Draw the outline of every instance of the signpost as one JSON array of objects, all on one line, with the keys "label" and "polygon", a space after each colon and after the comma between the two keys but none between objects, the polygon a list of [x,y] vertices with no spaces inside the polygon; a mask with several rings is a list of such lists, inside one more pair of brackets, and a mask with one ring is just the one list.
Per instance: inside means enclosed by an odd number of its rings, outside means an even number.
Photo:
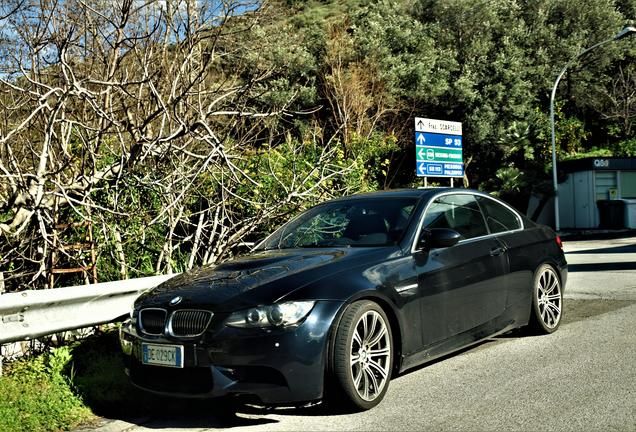
[{"label": "signpost", "polygon": [[462,124],[458,122],[421,118],[415,117],[416,170],[417,176],[425,177],[451,177],[451,187],[454,177],[463,177],[464,171],[462,148]]}]

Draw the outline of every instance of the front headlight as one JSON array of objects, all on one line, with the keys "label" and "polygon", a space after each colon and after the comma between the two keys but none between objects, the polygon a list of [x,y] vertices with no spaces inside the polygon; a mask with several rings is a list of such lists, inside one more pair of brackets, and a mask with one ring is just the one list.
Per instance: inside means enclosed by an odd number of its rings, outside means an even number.
[{"label": "front headlight", "polygon": [[277,326],[278,327],[296,324],[308,315],[315,303],[314,301],[302,301],[300,302],[290,302],[277,304],[266,306],[261,306],[236,312],[230,315],[225,324],[232,327],[244,328]]}]

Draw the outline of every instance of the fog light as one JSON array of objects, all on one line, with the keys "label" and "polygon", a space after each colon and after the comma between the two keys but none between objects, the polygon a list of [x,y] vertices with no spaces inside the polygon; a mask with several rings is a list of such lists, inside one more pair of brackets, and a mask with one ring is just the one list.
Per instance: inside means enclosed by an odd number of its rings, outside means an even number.
[{"label": "fog light", "polygon": [[126,339],[126,335],[123,330],[123,328],[119,328],[119,335],[120,345],[122,350],[125,355],[131,355],[132,353],[133,345],[132,341],[130,341]]}]

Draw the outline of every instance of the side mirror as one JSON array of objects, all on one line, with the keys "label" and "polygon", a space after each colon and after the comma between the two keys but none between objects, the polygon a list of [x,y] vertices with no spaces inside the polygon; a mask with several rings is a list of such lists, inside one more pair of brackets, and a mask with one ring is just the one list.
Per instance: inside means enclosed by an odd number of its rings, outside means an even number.
[{"label": "side mirror", "polygon": [[461,238],[461,234],[454,230],[446,228],[433,228],[422,231],[418,240],[418,249],[423,250],[428,250],[436,248],[444,248],[453,246],[458,243]]}]

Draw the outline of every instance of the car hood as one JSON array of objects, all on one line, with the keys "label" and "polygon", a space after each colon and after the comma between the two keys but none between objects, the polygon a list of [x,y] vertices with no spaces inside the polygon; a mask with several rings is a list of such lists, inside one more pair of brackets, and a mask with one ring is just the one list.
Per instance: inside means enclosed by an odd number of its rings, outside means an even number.
[{"label": "car hood", "polygon": [[169,302],[177,296],[182,297],[177,308],[202,307],[217,311],[229,311],[274,302],[292,291],[324,277],[355,265],[352,261],[364,260],[367,264],[370,258],[385,256],[388,248],[343,248],[322,249],[291,249],[263,251],[220,264],[202,267],[192,271],[178,275],[141,295],[135,304],[137,308],[154,306],[169,307]]}]

